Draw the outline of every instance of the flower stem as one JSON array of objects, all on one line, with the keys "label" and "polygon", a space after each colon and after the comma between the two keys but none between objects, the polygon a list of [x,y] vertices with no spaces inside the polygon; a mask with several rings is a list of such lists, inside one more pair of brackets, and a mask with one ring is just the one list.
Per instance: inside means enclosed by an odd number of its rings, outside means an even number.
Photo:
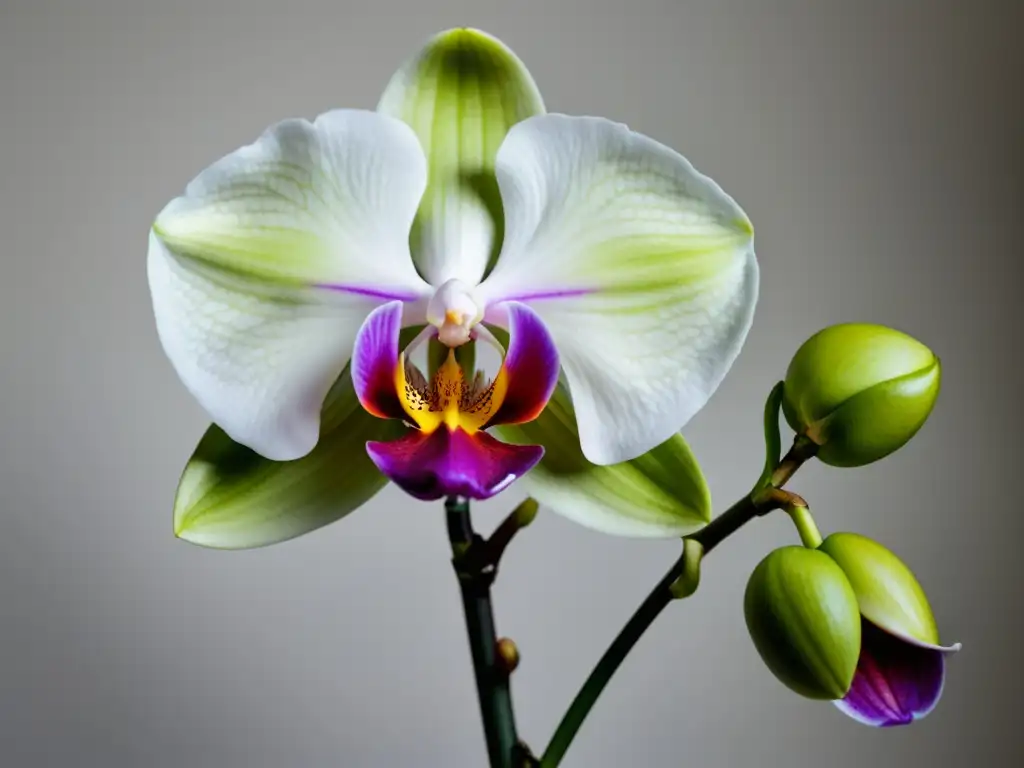
[{"label": "flower stem", "polygon": [[[675,599],[672,586],[683,572],[684,558],[680,557],[657,584],[610,645],[589,676],[562,719],[541,759],[541,768],[556,768],[574,739],[579,729],[609,681],[637,642],[662,611]],[[760,513],[752,498],[749,494],[690,538],[699,542],[705,555],[719,543]]]},{"label": "flower stem", "polygon": [[674,564],[633,615],[603,655],[573,701],[557,728],[540,761],[541,768],[554,768],[558,766],[588,714],[609,681],[641,636],[673,599],[671,586],[681,573],[681,561]]},{"label": "flower stem", "polygon": [[822,545],[823,539],[811,513],[806,505],[794,505],[786,510],[796,527],[802,542],[805,547],[812,549],[816,549]]},{"label": "flower stem", "polygon": [[[598,662],[562,719],[540,761],[541,768],[557,768],[587,716],[613,675],[648,628],[674,598],[672,586],[684,571],[685,557],[681,556],[658,583],[626,624]],[[771,475],[770,486],[763,492],[748,494],[698,532],[687,538],[697,542],[702,548],[702,556],[706,556],[716,546],[751,520],[783,506],[783,498],[772,491],[789,480],[803,462],[814,455],[815,448],[799,438]]]},{"label": "flower stem", "polygon": [[473,531],[468,500],[456,497],[446,499],[447,527],[453,554],[453,563],[460,587],[483,724],[491,768],[514,768],[516,756],[520,752],[511,698],[508,674],[499,657],[497,636],[490,592],[496,573],[496,563],[467,556],[474,546],[483,546],[483,539]]},{"label": "flower stem", "polygon": [[780,462],[770,477],[770,486],[776,488],[783,487],[804,462],[811,458],[817,453],[819,446],[805,436],[801,435],[796,438],[791,448]]}]

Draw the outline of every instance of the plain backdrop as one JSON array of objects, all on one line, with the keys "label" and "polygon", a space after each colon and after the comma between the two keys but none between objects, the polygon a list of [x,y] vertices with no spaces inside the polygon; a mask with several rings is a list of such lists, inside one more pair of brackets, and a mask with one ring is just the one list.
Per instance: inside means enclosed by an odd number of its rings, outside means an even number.
[{"label": "plain backdrop", "polygon": [[[796,540],[784,518],[757,521],[721,547],[707,563],[700,593],[666,612],[614,679],[563,765],[569,768],[624,766],[700,768],[1021,765],[1024,741],[1019,715],[1022,577],[1020,309],[1022,192],[1020,2],[935,0],[596,0],[546,1],[308,0],[0,0],[0,765],[7,767],[160,768],[481,767],[485,761],[467,649],[440,508],[388,491],[337,525],[281,546],[243,553],[210,552],[172,538],[169,509],[180,469],[208,422],[164,359],[154,331],[144,268],[147,230],[156,212],[209,162],[256,137],[272,121],[341,106],[372,108],[394,68],[434,33],[453,26],[477,26],[502,38],[528,63],[552,111],[610,116],[677,148],[739,200],[755,224],[763,280],[755,327],[730,377],[685,432],[704,466],[719,510],[746,490],[761,469],[761,402],[802,339],[829,323],[858,320],[894,325],[926,341],[944,361],[944,387],[936,412],[915,441],[885,462],[855,471],[807,466],[791,486],[808,497],[824,530],[856,530],[886,543],[914,568],[930,595],[944,640],[965,643],[949,670],[945,698],[932,716],[908,729],[871,730],[788,692],[765,670],[745,632],[741,599],[748,572],[770,548]],[[605,538],[546,511],[509,552],[496,590],[499,630],[517,639],[524,657],[513,686],[522,735],[539,751],[601,650],[676,555],[678,544]],[[487,530],[519,497],[514,489],[476,512]]]}]

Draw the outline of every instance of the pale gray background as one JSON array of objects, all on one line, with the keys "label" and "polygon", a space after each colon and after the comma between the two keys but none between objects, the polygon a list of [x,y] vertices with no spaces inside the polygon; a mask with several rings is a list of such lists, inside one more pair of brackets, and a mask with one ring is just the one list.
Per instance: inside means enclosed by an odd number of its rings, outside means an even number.
[{"label": "pale gray background", "polygon": [[[875,732],[788,693],[766,672],[747,637],[740,608],[746,576],[767,549],[795,539],[784,519],[757,522],[715,553],[698,596],[666,613],[620,672],[563,765],[572,768],[687,766],[691,768],[1018,765],[1024,754],[1019,698],[1022,689],[1020,441],[1021,3],[892,0],[479,2],[300,0],[0,0],[0,452],[0,765],[175,768],[466,767],[484,764],[474,690],[440,510],[387,491],[350,519],[292,543],[249,553],[217,553],[173,540],[168,512],[179,470],[207,423],[158,349],[144,274],[146,230],[154,214],[200,169],[281,118],[343,106],[372,107],[394,67],[433,33],[455,25],[479,26],[501,37],[527,61],[553,111],[611,116],[678,148],[740,201],[755,221],[763,279],[756,325],[731,377],[687,430],[721,507],[745,490],[760,469],[760,403],[800,341],[829,322],[869,319],[903,328],[929,343],[944,361],[944,391],[932,420],[910,447],[879,465],[854,472],[808,467],[793,486],[809,497],[825,530],[854,529],[886,542],[915,568],[932,597],[944,638],[966,646],[951,666],[945,699],[932,717],[909,729]],[[514,683],[522,734],[539,750],[586,672],[618,627],[675,555],[677,545],[609,539],[546,513],[510,552],[496,593],[500,629],[518,639],[525,659]],[[488,528],[517,497],[512,492],[477,515]]]}]

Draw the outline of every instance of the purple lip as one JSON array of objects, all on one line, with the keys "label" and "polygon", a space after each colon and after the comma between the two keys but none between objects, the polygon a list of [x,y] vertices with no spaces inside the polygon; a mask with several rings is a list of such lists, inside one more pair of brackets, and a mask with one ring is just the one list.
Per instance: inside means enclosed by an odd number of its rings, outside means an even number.
[{"label": "purple lip", "polygon": [[382,473],[413,497],[428,501],[454,495],[480,500],[492,497],[523,475],[539,461],[545,450],[539,446],[521,446],[502,443],[485,432],[470,435],[460,429],[452,431],[442,427],[429,434],[414,431],[395,441],[385,442],[372,441],[367,443],[368,454]]}]

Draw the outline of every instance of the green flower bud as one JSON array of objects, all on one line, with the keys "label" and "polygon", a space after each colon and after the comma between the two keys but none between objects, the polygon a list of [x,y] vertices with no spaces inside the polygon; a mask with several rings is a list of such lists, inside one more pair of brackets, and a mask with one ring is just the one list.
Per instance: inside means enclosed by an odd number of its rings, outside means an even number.
[{"label": "green flower bud", "polygon": [[879,460],[901,447],[915,435],[931,413],[940,388],[940,362],[930,349],[908,335],[884,326],[852,323],[832,326],[817,333],[802,345],[790,363],[784,385],[783,411],[789,424],[796,432],[807,435],[821,446],[817,455],[826,464],[843,467],[861,466]]},{"label": "green flower bud", "polygon": [[834,533],[826,538],[818,549],[831,557],[841,568],[853,589],[863,617],[879,628],[895,636],[932,645],[939,645],[939,633],[930,605],[922,588],[911,570],[889,550],[872,540],[855,533]]},{"label": "green flower bud", "polygon": [[831,557],[821,552],[803,547],[789,546],[772,551],[755,569],[747,585],[744,603],[746,622],[756,649],[771,672],[792,691],[809,698],[827,700],[841,699],[849,689],[856,669],[861,644],[861,620],[855,593],[842,570]]}]

